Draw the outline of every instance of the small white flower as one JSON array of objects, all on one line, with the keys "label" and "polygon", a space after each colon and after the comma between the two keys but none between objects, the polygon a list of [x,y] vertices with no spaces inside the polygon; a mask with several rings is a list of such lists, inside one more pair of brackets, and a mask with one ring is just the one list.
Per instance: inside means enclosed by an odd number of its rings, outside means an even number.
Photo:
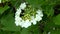
[{"label": "small white flower", "polygon": [[19,22],[17,21],[15,21],[16,26],[19,26]]},{"label": "small white flower", "polygon": [[39,10],[38,8],[37,12],[39,16],[43,17],[43,15],[42,10]]},{"label": "small white flower", "polygon": [[22,19],[19,17],[15,17],[15,22],[16,26],[18,26]]},{"label": "small white flower", "polygon": [[33,25],[36,25],[37,21],[36,23],[36,20],[32,20]]},{"label": "small white flower", "polygon": [[42,20],[42,16],[41,18],[40,15],[36,14],[36,16],[35,20],[38,21]]},{"label": "small white flower", "polygon": [[50,32],[48,32],[48,34],[52,33]]},{"label": "small white flower", "polygon": [[26,3],[24,2],[25,3],[21,3],[20,8],[24,10],[26,7]]},{"label": "small white flower", "polygon": [[0,4],[1,2],[1,0],[0,0]]},{"label": "small white flower", "polygon": [[25,20],[27,21],[23,21],[21,24],[21,27],[29,28],[27,27],[31,26],[31,22],[30,24],[29,20]]},{"label": "small white flower", "polygon": [[55,30],[55,27],[53,27],[53,30]]},{"label": "small white flower", "polygon": [[37,23],[34,17],[35,16],[31,16],[31,22],[35,25]]},{"label": "small white flower", "polygon": [[43,15],[42,11],[38,9],[36,12],[37,13],[35,17],[34,16],[30,16],[31,19],[30,20],[28,19],[25,20],[20,17],[21,11],[22,8],[24,10],[26,7],[26,3],[21,3],[21,4],[19,8],[19,10],[18,8],[15,14],[15,22],[16,26],[22,26],[20,27],[24,28],[22,27],[27,28],[33,24],[34,25],[36,25],[38,23],[36,22],[42,20]]},{"label": "small white flower", "polygon": [[21,9],[17,9],[17,10],[16,14],[19,15],[20,15],[21,11]]}]

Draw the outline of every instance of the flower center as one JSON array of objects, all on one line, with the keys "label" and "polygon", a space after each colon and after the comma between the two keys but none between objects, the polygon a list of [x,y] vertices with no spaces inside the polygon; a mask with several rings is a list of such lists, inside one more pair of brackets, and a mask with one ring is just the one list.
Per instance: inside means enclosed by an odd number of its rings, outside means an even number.
[{"label": "flower center", "polygon": [[36,9],[30,6],[29,6],[25,8],[23,14],[22,12],[23,16],[21,17],[23,20],[27,20],[27,19],[31,20],[31,16],[34,16],[35,18],[36,13]]}]

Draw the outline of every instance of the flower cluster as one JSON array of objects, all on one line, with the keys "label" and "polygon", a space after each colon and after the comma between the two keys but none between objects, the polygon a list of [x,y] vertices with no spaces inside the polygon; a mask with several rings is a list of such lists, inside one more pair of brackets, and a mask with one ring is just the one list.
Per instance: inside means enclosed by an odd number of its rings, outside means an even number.
[{"label": "flower cluster", "polygon": [[[23,20],[21,16],[20,18],[21,11],[22,13],[21,8],[23,11],[26,7],[26,3],[24,2],[25,3],[21,3],[20,7],[18,8],[15,14],[15,22],[16,26],[21,26],[23,29],[23,27],[27,28],[33,24],[34,26],[37,22],[38,21],[42,20],[43,15],[42,10],[39,10],[39,8],[36,12],[35,18],[34,16],[30,16],[30,20],[28,19],[24,20],[24,18]],[[27,16],[28,16],[28,15],[27,14]]]}]

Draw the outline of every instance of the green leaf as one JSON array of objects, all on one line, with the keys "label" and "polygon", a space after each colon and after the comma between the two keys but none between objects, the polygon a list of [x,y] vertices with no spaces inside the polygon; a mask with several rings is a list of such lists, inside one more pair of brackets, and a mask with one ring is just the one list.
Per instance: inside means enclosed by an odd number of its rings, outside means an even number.
[{"label": "green leaf", "polygon": [[24,29],[26,28],[22,29],[21,34],[30,34],[28,30],[29,29]]},{"label": "green leaf", "polygon": [[55,31],[51,31],[51,34],[60,34],[60,30],[53,30]]},{"label": "green leaf", "polygon": [[1,0],[3,3],[11,0]]},{"label": "green leaf", "polygon": [[[40,27],[38,25],[40,24],[35,24],[37,25],[30,25],[32,26],[28,28],[29,32],[32,34],[40,34],[41,32],[40,31]],[[39,23],[39,22],[38,21],[38,23]]]},{"label": "green leaf", "polygon": [[53,22],[57,25],[60,25],[60,14],[58,15],[57,16],[53,18]]},{"label": "green leaf", "polygon": [[46,23],[46,24],[44,28],[45,31],[51,31],[55,25],[53,22],[50,22]]},{"label": "green leaf", "polygon": [[41,4],[40,3],[41,0],[26,0],[29,4],[33,6],[33,7],[40,8]]},{"label": "green leaf", "polygon": [[20,0],[16,1],[18,0],[11,0],[12,5],[16,8],[18,8],[20,5],[22,1]]},{"label": "green leaf", "polygon": [[54,12],[53,8],[51,6],[47,6],[45,9],[45,14],[47,14],[47,16],[53,16]]},{"label": "green leaf", "polygon": [[13,15],[15,15],[11,12],[10,11],[7,15],[3,15],[3,17],[1,19],[1,24],[5,26],[2,28],[1,27],[2,30],[13,31],[20,31],[21,28],[15,25],[14,20],[15,22]]},{"label": "green leaf", "polygon": [[0,7],[0,14],[3,14],[4,11],[10,8],[8,7],[10,6],[5,5],[4,7]]}]

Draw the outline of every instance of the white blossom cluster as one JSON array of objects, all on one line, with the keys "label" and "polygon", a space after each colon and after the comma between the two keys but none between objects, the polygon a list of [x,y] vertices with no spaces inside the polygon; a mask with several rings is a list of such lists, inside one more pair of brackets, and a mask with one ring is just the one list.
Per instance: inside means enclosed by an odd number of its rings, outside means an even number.
[{"label": "white blossom cluster", "polygon": [[31,20],[27,19],[28,20],[24,20],[20,17],[21,11],[22,8],[24,10],[26,7],[26,3],[21,3],[20,7],[18,8],[15,14],[15,22],[16,26],[22,26],[20,27],[24,28],[22,27],[27,28],[32,25],[32,22],[34,26],[37,22],[38,21],[42,20],[43,15],[42,10],[37,9],[39,10],[35,11],[37,12],[36,17],[32,16],[31,15]]},{"label": "white blossom cluster", "polygon": [[1,0],[0,0],[0,4],[1,2]]}]

